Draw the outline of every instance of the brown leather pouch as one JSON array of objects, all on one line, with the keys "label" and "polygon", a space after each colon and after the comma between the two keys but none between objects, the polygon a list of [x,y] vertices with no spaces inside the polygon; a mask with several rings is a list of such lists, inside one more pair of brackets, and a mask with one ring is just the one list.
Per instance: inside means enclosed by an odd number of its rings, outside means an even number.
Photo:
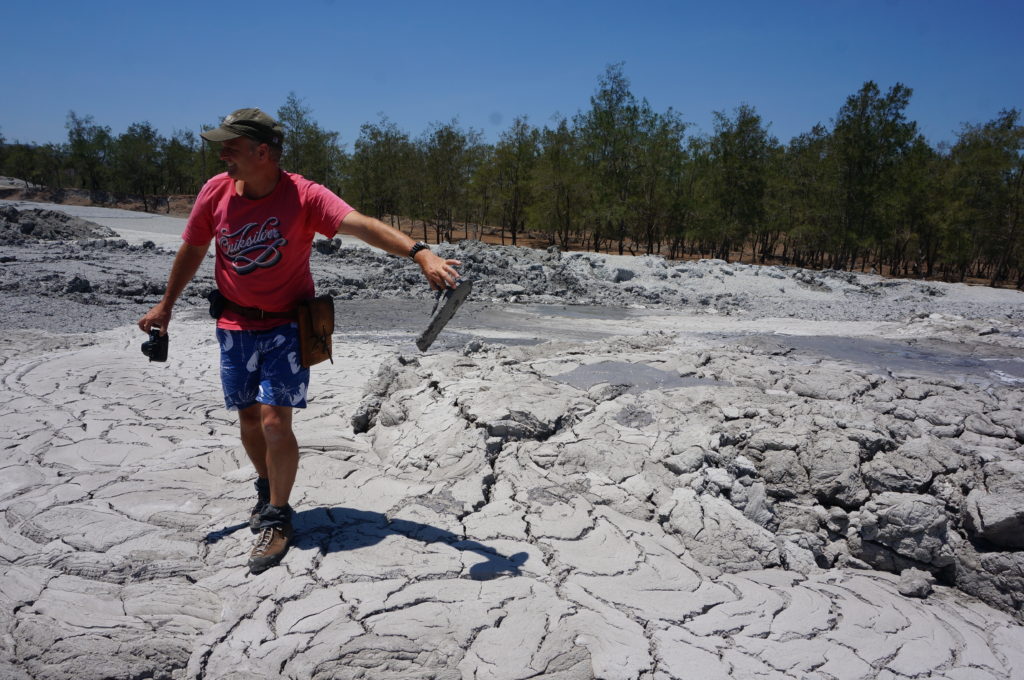
[{"label": "brown leather pouch", "polygon": [[301,365],[308,368],[329,358],[333,364],[332,351],[332,335],[334,331],[334,307],[333,298],[329,295],[324,295],[301,302],[296,309],[300,343]]}]

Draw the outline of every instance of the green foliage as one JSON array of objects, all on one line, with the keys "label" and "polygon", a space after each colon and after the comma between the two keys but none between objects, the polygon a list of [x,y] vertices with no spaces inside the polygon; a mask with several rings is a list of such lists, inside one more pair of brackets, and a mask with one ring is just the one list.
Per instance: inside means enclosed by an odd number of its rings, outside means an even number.
[{"label": "green foliage", "polygon": [[529,226],[548,235],[549,242],[568,250],[572,236],[582,231],[582,219],[588,194],[588,186],[584,176],[583,155],[578,132],[570,127],[569,122],[563,116],[554,128],[545,128],[540,134],[538,155],[531,180],[533,201],[527,207],[527,217]]},{"label": "green foliage", "polygon": [[900,159],[907,153],[916,135],[916,123],[906,120],[905,112],[913,91],[898,82],[883,95],[874,81],[867,81],[856,94],[849,97],[839,111],[832,135],[832,150],[839,166],[842,197],[842,246],[835,256],[833,265],[842,268],[852,264],[863,251],[882,240],[887,229],[893,226],[885,221],[882,206],[886,193],[891,190]]},{"label": "green foliage", "polygon": [[515,119],[509,130],[503,132],[493,154],[493,166],[496,173],[497,185],[497,200],[500,207],[500,220],[502,227],[510,232],[512,245],[517,245],[517,235],[525,225],[527,208],[532,201],[532,185],[531,180],[538,154],[540,133],[528,125],[526,117]]},{"label": "green foliage", "polygon": [[359,136],[355,143],[355,150],[349,163],[347,188],[350,201],[355,205],[363,206],[364,211],[378,218],[388,215],[397,216],[401,211],[404,199],[403,190],[413,158],[413,148],[408,134],[402,131],[383,115],[378,123],[367,123],[361,126]]},{"label": "green foliage", "polygon": [[65,127],[68,133],[68,163],[73,176],[73,185],[94,191],[98,191],[110,186],[111,162],[111,154],[113,143],[109,127],[95,125],[92,116],[78,117],[74,111],[69,111]]},{"label": "green foliage", "polygon": [[988,264],[990,282],[993,286],[1008,276],[1012,267],[1020,272],[1024,253],[1022,214],[1024,207],[1024,131],[1018,109],[1003,110],[995,119],[980,125],[964,125],[957,142],[952,149],[948,188],[956,198],[952,206],[946,245],[947,256],[960,270],[961,279],[966,272],[968,264],[980,258]]},{"label": "green foliage", "polygon": [[754,108],[744,104],[738,107],[732,119],[723,112],[714,112],[715,133],[709,141],[710,163],[708,169],[709,189],[717,227],[713,236],[716,243],[716,256],[727,261],[730,253],[752,237],[756,240],[760,239],[764,230],[769,161],[778,142],[768,134]]},{"label": "green foliage", "polygon": [[655,253],[668,233],[669,222],[678,218],[678,201],[685,189],[682,185],[685,168],[684,138],[686,126],[679,115],[671,109],[662,114],[653,111],[647,101],[643,100],[638,109],[635,167],[629,209],[632,239],[643,244],[648,254]]},{"label": "green foliage", "polygon": [[170,194],[197,194],[202,183],[206,179],[202,172],[202,163],[198,154],[199,150],[199,142],[196,134],[191,131],[175,130],[170,139],[166,140],[163,147],[161,164],[164,190]]},{"label": "green foliage", "polygon": [[417,182],[423,211],[422,215],[434,223],[436,240],[440,241],[452,239],[457,212],[467,218],[470,208],[468,189],[469,181],[481,158],[481,132],[472,129],[464,130],[455,119],[446,123],[434,123],[430,128],[416,143],[420,160],[421,181]]},{"label": "green foliage", "polygon": [[31,144],[14,143],[8,146],[5,158],[4,174],[24,180],[26,189],[35,184],[41,185],[45,180],[45,171],[46,161],[44,148]]},{"label": "green foliage", "polygon": [[[339,145],[339,134],[323,128],[295,92],[276,113],[286,132],[282,166],[331,187],[370,215],[419,221],[426,239],[451,240],[460,221],[468,237],[496,227],[515,244],[528,234],[561,247],[730,258],[749,252],[754,261],[820,267],[871,269],[904,276],[983,277],[994,285],[1009,281],[1024,289],[1024,129],[1018,109],[1005,110],[984,124],[965,124],[953,146],[932,148],[905,114],[913,91],[899,82],[884,92],[870,80],[843,102],[830,129],[821,124],[781,145],[768,131],[769,126],[752,106],[741,104],[730,113],[716,112],[711,135],[687,137],[687,125],[676,111],[659,112],[634,95],[621,63],[609,65],[599,77],[588,108],[540,129],[517,117],[494,144],[483,144],[480,131],[463,128],[457,120],[433,124],[416,139],[383,116],[361,127],[350,158]],[[131,124],[121,135],[72,110],[66,119],[67,143],[40,145],[0,141],[0,173],[35,184],[142,195],[196,193],[207,178],[223,169],[215,146],[203,144],[193,131],[177,131],[165,139],[147,122]]]},{"label": "green foliage", "polygon": [[840,222],[841,202],[839,180],[840,171],[836,157],[832,150],[832,137],[824,126],[818,124],[811,131],[793,138],[777,164],[769,185],[773,219],[776,228],[782,235],[784,258],[797,264],[810,264],[816,262],[821,255],[841,246],[840,232],[835,228]]},{"label": "green foliage", "polygon": [[584,167],[591,190],[585,218],[592,226],[595,249],[599,249],[602,237],[618,240],[619,254],[623,253],[628,229],[629,207],[634,189],[635,168],[638,164],[639,106],[630,89],[630,83],[623,72],[623,63],[608,65],[605,73],[599,80],[597,92],[590,99],[590,110],[575,117],[579,131]]},{"label": "green foliage", "polygon": [[114,188],[116,192],[141,195],[148,210],[147,197],[157,193],[162,187],[161,156],[165,141],[148,122],[131,124],[126,131],[117,137],[113,146]]},{"label": "green foliage", "polygon": [[293,91],[287,97],[284,105],[277,110],[276,119],[284,129],[284,148],[280,163],[284,169],[298,174],[337,190],[341,184],[345,155],[339,144],[339,133],[323,129],[312,119],[312,110],[303,104]]},{"label": "green foliage", "polygon": [[467,189],[469,210],[469,220],[475,223],[476,227],[475,237],[479,240],[482,236],[484,224],[497,220],[495,207],[499,190],[499,174],[493,146],[481,144],[475,170],[469,180]]}]

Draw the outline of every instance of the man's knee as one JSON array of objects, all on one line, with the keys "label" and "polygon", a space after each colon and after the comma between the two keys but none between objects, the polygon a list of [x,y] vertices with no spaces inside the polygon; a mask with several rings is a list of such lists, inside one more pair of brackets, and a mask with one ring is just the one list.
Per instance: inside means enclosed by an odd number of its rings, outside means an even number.
[{"label": "man's knee", "polygon": [[273,440],[285,439],[293,436],[292,427],[291,408],[285,407],[262,405],[261,416],[261,420],[264,433],[267,438]]}]

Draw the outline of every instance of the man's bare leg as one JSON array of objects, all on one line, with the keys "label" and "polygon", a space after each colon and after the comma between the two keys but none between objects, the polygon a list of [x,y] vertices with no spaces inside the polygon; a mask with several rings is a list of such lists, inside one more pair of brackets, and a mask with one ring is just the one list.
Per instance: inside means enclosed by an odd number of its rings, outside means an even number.
[{"label": "man's bare leg", "polygon": [[292,429],[292,407],[261,405],[261,413],[262,431],[265,442],[265,462],[270,480],[270,503],[279,508],[288,505],[290,494],[296,478],[299,459],[297,441]]},{"label": "man's bare leg", "polygon": [[[262,463],[269,476],[270,504],[264,505],[256,518],[259,535],[248,562],[250,573],[257,574],[279,563],[287,552],[292,538],[291,509],[287,502],[296,477],[298,464],[298,447],[292,428],[292,408],[258,404],[258,422],[263,444]],[[259,471],[259,452],[257,446],[260,439],[249,431],[249,444],[254,448],[249,455]],[[246,414],[244,428],[250,426],[252,422],[251,414]]]},{"label": "man's bare leg", "polygon": [[254,467],[259,477],[264,479],[268,478],[267,459],[267,445],[264,435],[261,417],[261,404],[255,404],[239,411],[240,436],[243,447]]},{"label": "man's bare leg", "polygon": [[292,408],[259,404],[239,410],[240,430],[242,444],[259,477],[270,479],[270,504],[280,507],[287,505],[297,472],[298,462],[298,450],[297,441],[292,430]]}]

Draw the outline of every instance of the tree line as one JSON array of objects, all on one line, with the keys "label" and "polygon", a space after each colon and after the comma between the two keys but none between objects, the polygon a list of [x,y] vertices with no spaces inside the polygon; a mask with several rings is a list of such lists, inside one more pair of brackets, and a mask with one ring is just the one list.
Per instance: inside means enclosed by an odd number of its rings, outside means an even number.
[{"label": "tree line", "polygon": [[[287,134],[282,166],[329,186],[362,211],[398,224],[400,216],[427,240],[479,238],[495,229],[502,243],[518,244],[525,238],[567,249],[735,260],[960,280],[969,278],[1024,288],[1024,152],[1024,132],[1019,109],[1005,109],[983,124],[964,123],[954,142],[930,146],[906,112],[913,91],[899,82],[884,91],[871,80],[844,100],[830,126],[820,124],[782,144],[753,106],[742,104],[732,111],[715,112],[711,133],[689,134],[690,127],[676,110],[655,111],[646,99],[635,96],[621,64],[613,64],[601,76],[587,108],[538,128],[520,116],[491,144],[479,132],[454,120],[435,123],[415,138],[383,116],[361,126],[350,152],[340,143],[340,134],[323,128],[294,92],[276,113]],[[68,113],[66,143],[38,145],[0,142],[0,173],[53,187],[153,196],[197,193],[203,182],[222,168],[215,152],[191,131],[176,131],[167,139],[143,121],[116,135],[89,116]]]}]

